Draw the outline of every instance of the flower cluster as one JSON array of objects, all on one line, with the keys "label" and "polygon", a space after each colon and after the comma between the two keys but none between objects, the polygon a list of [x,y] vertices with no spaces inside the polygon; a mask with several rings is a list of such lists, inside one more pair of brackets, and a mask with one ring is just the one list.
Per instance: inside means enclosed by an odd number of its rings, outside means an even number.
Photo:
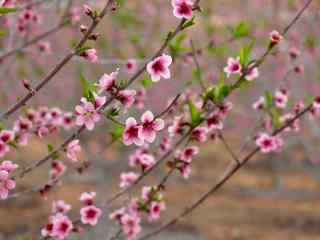
[{"label": "flower cluster", "polygon": [[132,117],[128,118],[126,121],[126,126],[123,135],[123,143],[128,146],[134,143],[138,146],[142,146],[143,145],[145,141],[150,143],[154,142],[154,141],[156,137],[156,132],[161,131],[164,127],[164,122],[163,120],[159,118],[155,118],[152,112],[150,111],[146,111],[141,117],[141,123],[139,123]]},{"label": "flower cluster", "polygon": [[129,240],[133,239],[140,233],[142,228],[141,225],[142,214],[147,214],[147,218],[149,222],[155,221],[160,217],[160,213],[166,209],[166,206],[161,193],[158,186],[154,187],[146,186],[142,190],[142,194],[140,199],[133,198],[130,202],[128,207],[119,209],[110,214],[110,219],[117,221],[120,225],[123,232]]},{"label": "flower cluster", "polygon": [[194,146],[189,146],[182,150],[177,150],[175,154],[174,167],[179,170],[183,178],[189,178],[191,171],[191,164],[193,157],[199,153],[199,151],[198,147]]},{"label": "flower cluster", "polygon": [[102,210],[94,205],[94,201],[93,200],[96,195],[96,193],[94,192],[90,192],[88,193],[86,192],[81,195],[80,200],[85,206],[84,207],[80,209],[81,221],[84,224],[88,224],[92,226],[95,226],[98,222],[99,219],[102,214]]},{"label": "flower cluster", "polygon": [[37,110],[30,108],[26,110],[25,114],[21,116],[15,121],[12,130],[4,129],[0,130],[0,158],[4,157],[10,150],[10,146],[27,146],[29,138],[33,135],[35,135],[42,138],[57,131],[59,128],[63,128],[67,130],[71,128],[74,124],[73,117],[72,113],[64,112],[60,109],[56,107],[52,108],[44,107],[39,107]]},{"label": "flower cluster", "polygon": [[45,237],[50,237],[54,239],[61,240],[67,238],[74,229],[74,225],[70,219],[66,214],[71,210],[71,205],[66,204],[64,201],[60,200],[52,203],[52,215],[49,217],[49,221],[41,231],[42,236]]},{"label": "flower cluster", "polygon": [[5,200],[3,199],[7,199],[10,190],[11,190],[15,188],[16,184],[14,180],[10,178],[10,173],[15,170],[19,166],[16,164],[14,164],[10,161],[3,161],[0,166],[0,199]]}]

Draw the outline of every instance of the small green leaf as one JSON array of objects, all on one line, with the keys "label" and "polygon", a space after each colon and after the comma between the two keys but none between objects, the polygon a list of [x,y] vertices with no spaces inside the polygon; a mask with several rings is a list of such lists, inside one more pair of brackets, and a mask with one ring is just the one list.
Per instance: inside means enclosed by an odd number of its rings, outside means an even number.
[{"label": "small green leaf", "polygon": [[147,76],[141,80],[141,84],[144,88],[148,88],[152,86],[154,83],[149,76]]},{"label": "small green leaf", "polygon": [[271,107],[272,109],[273,103],[273,96],[271,92],[270,91],[266,91],[265,94],[265,101],[266,107],[270,109]]},{"label": "small green leaf", "polygon": [[52,152],[53,156],[52,154],[52,159],[54,160],[58,159],[60,155],[59,156],[59,152],[55,151],[53,145],[49,144],[47,145],[48,149],[48,151],[51,155]]},{"label": "small green leaf", "polygon": [[17,8],[12,8],[0,7],[0,15],[9,14],[10,13],[18,11],[17,10]]},{"label": "small green leaf", "polygon": [[118,140],[122,137],[123,133],[123,129],[124,131],[123,127],[117,124],[114,124],[112,128],[113,129],[110,133],[113,141],[117,141]]},{"label": "small green leaf", "polygon": [[236,38],[241,38],[246,37],[250,35],[251,29],[250,24],[247,22],[243,21],[239,23],[235,28],[231,30],[232,32],[233,37]]},{"label": "small green leaf", "polygon": [[240,51],[240,62],[243,67],[246,67],[248,64],[250,60],[250,57],[251,53],[254,43],[254,41],[252,41],[252,42],[243,46]]},{"label": "small green leaf", "polygon": [[96,91],[96,87],[95,84],[86,79],[82,71],[80,71],[80,77],[82,89],[83,96],[90,101],[93,100],[93,93],[97,92]]},{"label": "small green leaf", "polygon": [[186,29],[194,25],[195,23],[194,19],[195,21],[195,17],[193,17],[193,18],[184,23],[183,27],[182,28],[182,29]]},{"label": "small green leaf", "polygon": [[190,99],[188,103],[190,114],[191,120],[192,122],[192,126],[194,126],[198,125],[201,120],[201,115],[200,113],[194,104]]},{"label": "small green leaf", "polygon": [[280,128],[281,124],[280,119],[280,113],[278,109],[277,108],[273,108],[271,111],[272,117],[272,121],[274,129],[276,129]]}]

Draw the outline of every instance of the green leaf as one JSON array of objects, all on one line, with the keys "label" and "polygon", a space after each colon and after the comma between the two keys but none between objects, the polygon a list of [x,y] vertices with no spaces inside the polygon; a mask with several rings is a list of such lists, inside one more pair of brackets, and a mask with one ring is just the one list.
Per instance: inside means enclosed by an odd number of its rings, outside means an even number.
[{"label": "green leaf", "polygon": [[186,29],[194,25],[195,23],[194,19],[195,21],[195,17],[193,17],[193,18],[189,20],[183,24],[182,29]]},{"label": "green leaf", "polygon": [[0,7],[0,15],[9,14],[10,13],[18,11],[17,10],[17,8],[12,8]]},{"label": "green leaf", "polygon": [[270,91],[266,91],[265,94],[265,101],[266,107],[270,109],[271,107],[272,109],[273,103],[273,96],[271,92]]},{"label": "green leaf", "polygon": [[54,160],[58,159],[60,155],[59,154],[56,150],[55,152],[53,145],[49,144],[47,145],[48,151],[49,153],[53,153],[52,158]]},{"label": "green leaf", "polygon": [[248,64],[250,60],[250,57],[252,49],[254,45],[254,41],[251,41],[251,43],[245,45],[241,48],[240,52],[239,56],[240,54],[240,62],[243,67],[246,67]]},{"label": "green leaf", "polygon": [[244,21],[242,21],[233,29],[232,30],[232,34],[234,38],[241,38],[249,36],[251,31],[251,28],[249,23]]},{"label": "green leaf", "polygon": [[154,83],[149,76],[147,76],[140,81],[142,86],[145,88],[147,88],[151,87]]},{"label": "green leaf", "polygon": [[276,129],[280,128],[281,124],[280,119],[280,115],[281,115],[278,109],[277,108],[273,108],[271,111],[272,117],[272,121],[274,129]]},{"label": "green leaf", "polygon": [[171,42],[169,45],[170,54],[174,57],[178,55],[179,53],[184,51],[185,49],[182,45],[184,41],[187,37],[186,33],[182,32],[183,33],[178,34]]},{"label": "green leaf", "polygon": [[124,130],[122,126],[115,124],[114,124],[112,128],[113,129],[110,133],[113,141],[117,141],[118,140],[122,137],[123,133],[123,129]]},{"label": "green leaf", "polygon": [[90,101],[93,100],[93,93],[97,92],[96,91],[96,87],[94,83],[86,79],[82,71],[80,71],[80,77],[82,89],[82,93],[84,97]]},{"label": "green leaf", "polygon": [[188,103],[190,114],[192,125],[193,126],[195,126],[199,124],[201,120],[201,115],[200,113],[194,104],[190,99]]}]

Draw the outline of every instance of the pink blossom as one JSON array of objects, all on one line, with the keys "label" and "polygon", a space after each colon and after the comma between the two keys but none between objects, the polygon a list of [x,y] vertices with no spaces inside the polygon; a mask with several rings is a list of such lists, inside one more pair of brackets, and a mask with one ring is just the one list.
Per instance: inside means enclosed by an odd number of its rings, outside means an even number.
[{"label": "pink blossom", "polygon": [[191,163],[193,156],[197,155],[199,152],[199,148],[195,146],[189,146],[191,147],[187,147],[182,151],[178,151],[176,155],[176,158],[182,161],[187,163]]},{"label": "pink blossom", "polygon": [[245,78],[247,81],[251,81],[259,77],[259,71],[257,67],[253,67],[254,63],[248,66],[248,71],[246,75],[245,74]]},{"label": "pink blossom", "polygon": [[8,171],[6,172],[10,173],[19,167],[18,166],[18,165],[13,163],[10,161],[3,161],[2,163],[1,161],[0,167],[0,171],[2,170],[4,171]]},{"label": "pink blossom", "polygon": [[294,67],[294,69],[295,73],[299,74],[303,74],[305,70],[304,65],[300,64]]},{"label": "pink blossom", "polygon": [[138,148],[134,153],[129,156],[129,164],[131,167],[135,167],[140,165],[140,159],[142,155],[146,153],[146,151],[144,147],[140,147],[142,148]]},{"label": "pink blossom", "polygon": [[242,68],[241,64],[240,63],[240,59],[238,56],[235,60],[235,58],[228,58],[228,62],[226,67],[224,68],[224,72],[225,72],[228,78],[229,78],[231,74],[241,74]]},{"label": "pink blossom", "polygon": [[121,181],[120,183],[120,187],[122,188],[126,188],[130,186],[138,179],[140,175],[136,173],[132,172],[127,172],[129,173],[122,173],[120,176]]},{"label": "pink blossom", "polygon": [[313,106],[314,108],[318,110],[320,110],[320,96],[318,96],[314,99]]},{"label": "pink blossom", "polygon": [[51,165],[50,176],[51,179],[54,180],[58,179],[61,175],[63,175],[66,170],[66,166],[60,161],[56,160],[54,160]]},{"label": "pink blossom", "polygon": [[129,59],[126,63],[126,65],[125,65],[128,72],[131,73],[135,72],[137,67],[137,63],[136,60],[132,59]]},{"label": "pink blossom", "polygon": [[98,60],[97,52],[96,49],[92,48],[87,50],[83,53],[83,57],[92,63],[96,63]]},{"label": "pink blossom", "polygon": [[208,117],[207,122],[207,123],[209,130],[222,130],[223,128],[223,122],[219,114],[217,113],[213,113]]},{"label": "pink blossom", "polygon": [[135,100],[136,91],[134,90],[129,90],[125,89],[127,90],[122,90],[118,92],[117,99],[123,104],[125,108],[130,108],[134,102]]},{"label": "pink blossom", "polygon": [[[304,109],[305,105],[303,101],[300,101],[295,104],[293,109],[296,115],[297,114],[299,113]],[[320,102],[320,97],[319,100]]]},{"label": "pink blossom", "polygon": [[171,138],[172,137],[173,137],[177,135],[178,134],[182,134],[183,132],[183,117],[181,116],[176,116],[173,121],[172,125],[168,127],[168,132]]},{"label": "pink blossom", "polygon": [[142,193],[141,198],[146,201],[149,201],[151,193],[155,190],[154,189],[152,186],[144,186],[142,189]]},{"label": "pink blossom", "polygon": [[52,217],[51,217],[48,224],[44,225],[46,226],[41,229],[41,233],[42,237],[46,237],[44,238],[52,236],[53,225],[52,221]]},{"label": "pink blossom", "polygon": [[4,200],[7,199],[8,195],[10,190],[14,189],[16,185],[15,181],[11,179],[8,172],[4,170],[0,170],[0,199]]},{"label": "pink blossom", "polygon": [[73,224],[71,220],[66,216],[62,214],[57,214],[52,220],[53,227],[52,228],[51,236],[56,239],[61,240],[62,240],[68,237],[71,232],[73,228]]},{"label": "pink blossom", "polygon": [[141,220],[140,217],[135,214],[124,214],[121,218],[120,222],[121,222],[123,232],[126,234],[128,240],[132,240],[133,239],[140,233],[142,229],[140,223]]},{"label": "pink blossom", "polygon": [[289,54],[292,59],[296,59],[297,58],[301,55],[301,51],[297,48],[295,47],[291,47],[289,50]]},{"label": "pink blossom", "polygon": [[67,149],[67,156],[71,161],[76,162],[78,160],[77,156],[81,151],[81,147],[79,143],[79,141],[80,140],[76,139],[72,141],[68,144]]},{"label": "pink blossom", "polygon": [[63,114],[62,119],[62,125],[64,129],[68,130],[72,127],[74,123],[73,114],[71,112],[67,112]]},{"label": "pink blossom", "polygon": [[230,112],[232,110],[233,106],[232,102],[231,102],[227,101],[229,102],[224,102],[218,106],[218,114],[221,118],[225,118],[228,112]]},{"label": "pink blossom", "polygon": [[270,34],[270,39],[271,43],[276,44],[278,44],[283,38],[279,32],[275,30],[273,30]]},{"label": "pink blossom", "polygon": [[169,79],[171,76],[169,66],[171,65],[172,61],[172,60],[171,56],[164,54],[163,55],[156,58],[147,65],[147,71],[151,76],[152,81],[157,82],[163,77],[165,79]]},{"label": "pink blossom", "polygon": [[155,119],[155,118],[152,112],[150,111],[146,111],[141,117],[142,126],[139,130],[139,137],[150,143],[154,142],[154,141],[156,137],[156,133],[157,131],[161,131],[164,127],[164,122],[162,119],[158,118]]},{"label": "pink blossom", "polygon": [[93,199],[95,198],[96,194],[96,192],[85,192],[81,194],[80,199],[81,202],[86,205],[93,205]]},{"label": "pink blossom", "polygon": [[88,130],[93,130],[95,125],[95,123],[100,121],[100,115],[97,111],[92,103],[87,101],[87,99],[83,98],[81,100],[81,104],[76,106],[75,110],[76,114],[76,125],[80,126],[85,125]]},{"label": "pink blossom", "polygon": [[15,136],[15,133],[13,131],[7,130],[1,130],[0,133],[0,139],[3,143],[7,143],[13,141]]},{"label": "pink blossom", "polygon": [[109,216],[109,218],[113,220],[117,220],[120,221],[122,216],[125,214],[126,210],[124,207],[119,209],[118,209],[112,212]]},{"label": "pink blossom", "polygon": [[165,152],[170,148],[171,144],[171,139],[169,137],[165,136],[165,138],[164,136],[160,144],[160,148],[161,152]]},{"label": "pink blossom", "polygon": [[172,0],[171,3],[174,9],[173,8],[173,12],[174,16],[180,19],[184,18],[187,19],[191,19],[193,15],[193,5],[194,5],[192,0]]},{"label": "pink blossom", "polygon": [[136,121],[134,118],[131,117],[126,120],[126,126],[124,130],[123,137],[123,143],[128,146],[134,143],[135,144],[138,146],[142,146],[144,142],[144,140],[139,137],[139,132],[141,127]]},{"label": "pink blossom", "polygon": [[43,41],[38,44],[38,48],[40,52],[48,54],[51,53],[51,46],[50,42],[46,41]]},{"label": "pink blossom", "polygon": [[277,151],[282,147],[283,143],[280,137],[271,136],[266,133],[262,133],[257,137],[256,142],[257,146],[259,146],[261,151],[264,153],[276,152]]},{"label": "pink blossom", "polygon": [[32,127],[32,122],[25,118],[20,117],[14,124],[14,125],[13,129],[15,133],[25,133],[29,131]]},{"label": "pink blossom", "polygon": [[89,16],[91,16],[91,15],[93,12],[92,8],[88,5],[86,4],[84,4],[83,7],[84,13]]},{"label": "pink blossom", "polygon": [[104,105],[106,101],[106,97],[104,96],[100,96],[95,93],[93,93],[94,101],[94,106],[96,110],[98,110]]},{"label": "pink blossom", "polygon": [[105,91],[108,92],[112,91],[115,86],[115,81],[119,73],[119,69],[115,70],[117,71],[110,73],[112,74],[103,74],[103,75],[99,80],[98,86],[99,90],[99,93],[101,93]]},{"label": "pink blossom", "polygon": [[195,128],[192,132],[192,139],[198,142],[205,142],[207,140],[208,128],[204,127],[199,127]]},{"label": "pink blossom", "polygon": [[140,158],[139,159],[139,163],[141,166],[143,171],[146,171],[150,169],[155,163],[155,159],[153,155],[149,154],[142,154]]},{"label": "pink blossom", "polygon": [[253,106],[253,109],[257,110],[261,110],[265,108],[265,98],[262,96],[261,95],[257,101],[253,103],[252,108]]},{"label": "pink blossom", "polygon": [[84,224],[90,224],[91,226],[95,226],[98,222],[99,219],[102,214],[102,213],[101,209],[96,207],[97,206],[92,205],[91,206],[87,206],[80,209],[81,221]]},{"label": "pink blossom", "polygon": [[179,170],[181,174],[184,179],[188,179],[190,176],[191,172],[191,168],[190,164],[183,164],[180,168],[179,166]]},{"label": "pink blossom", "polygon": [[163,201],[161,202],[151,202],[149,210],[148,220],[151,222],[157,220],[160,216],[161,211],[164,211],[166,208],[166,206],[164,202]]},{"label": "pink blossom", "polygon": [[58,213],[65,214],[71,210],[71,205],[67,204],[62,200],[57,200],[59,201],[54,201],[52,205],[52,211],[54,214]]},{"label": "pink blossom", "polygon": [[288,92],[286,90],[282,89],[275,91],[275,96],[274,98],[275,104],[278,108],[282,108],[282,109],[286,107],[288,102]]}]

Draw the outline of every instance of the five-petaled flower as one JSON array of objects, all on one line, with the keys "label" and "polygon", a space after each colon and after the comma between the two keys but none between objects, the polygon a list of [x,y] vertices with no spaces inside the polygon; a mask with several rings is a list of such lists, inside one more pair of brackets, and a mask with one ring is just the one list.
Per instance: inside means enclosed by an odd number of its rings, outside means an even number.
[{"label": "five-petaled flower", "polygon": [[123,137],[123,143],[128,146],[134,143],[135,144],[139,146],[142,146],[144,142],[144,140],[143,139],[139,137],[139,132],[141,128],[141,127],[133,117],[131,117],[126,120],[126,126],[124,130]]},{"label": "five-petaled flower", "polygon": [[156,58],[147,65],[147,71],[151,76],[152,81],[157,82],[163,77],[165,79],[169,79],[171,76],[169,66],[171,65],[172,61],[172,60],[171,56],[164,54],[162,54],[162,55]]},{"label": "five-petaled flower", "polygon": [[156,137],[156,133],[157,131],[161,131],[164,127],[164,122],[163,120],[159,118],[155,118],[152,112],[150,111],[146,111],[141,117],[141,122],[142,127],[139,130],[139,137],[144,140],[150,143],[154,142],[154,141]]},{"label": "five-petaled flower", "polygon": [[119,69],[116,70],[116,71],[109,74],[102,74],[104,75],[100,78],[98,83],[99,93],[101,93],[105,91],[108,92],[112,92],[115,87],[116,87],[115,82],[116,79],[119,73]]},{"label": "five-petaled flower", "polygon": [[93,205],[89,205],[89,206],[84,207],[80,209],[81,221],[84,224],[88,224],[92,226],[94,226],[97,224],[100,217],[102,213],[101,209]]},{"label": "five-petaled flower", "polygon": [[256,139],[256,145],[260,147],[261,152],[264,153],[276,152],[280,150],[283,144],[282,140],[280,137],[276,136],[270,136],[269,134],[265,133],[260,133]]},{"label": "five-petaled flower", "polygon": [[85,127],[89,130],[93,130],[96,122],[100,121],[100,115],[95,108],[94,104],[90,102],[85,98],[82,98],[81,101],[80,105],[77,105],[75,109],[76,117],[76,125],[81,126],[85,125]]},{"label": "five-petaled flower", "polygon": [[227,66],[224,68],[224,72],[225,72],[228,78],[233,74],[241,74],[242,68],[240,61],[240,59],[239,57],[235,58],[229,57],[231,58],[228,58]]},{"label": "five-petaled flower", "polygon": [[174,16],[180,19],[184,18],[187,19],[191,19],[193,15],[193,6],[194,4],[192,0],[172,0],[171,3],[173,7],[173,12]]}]

